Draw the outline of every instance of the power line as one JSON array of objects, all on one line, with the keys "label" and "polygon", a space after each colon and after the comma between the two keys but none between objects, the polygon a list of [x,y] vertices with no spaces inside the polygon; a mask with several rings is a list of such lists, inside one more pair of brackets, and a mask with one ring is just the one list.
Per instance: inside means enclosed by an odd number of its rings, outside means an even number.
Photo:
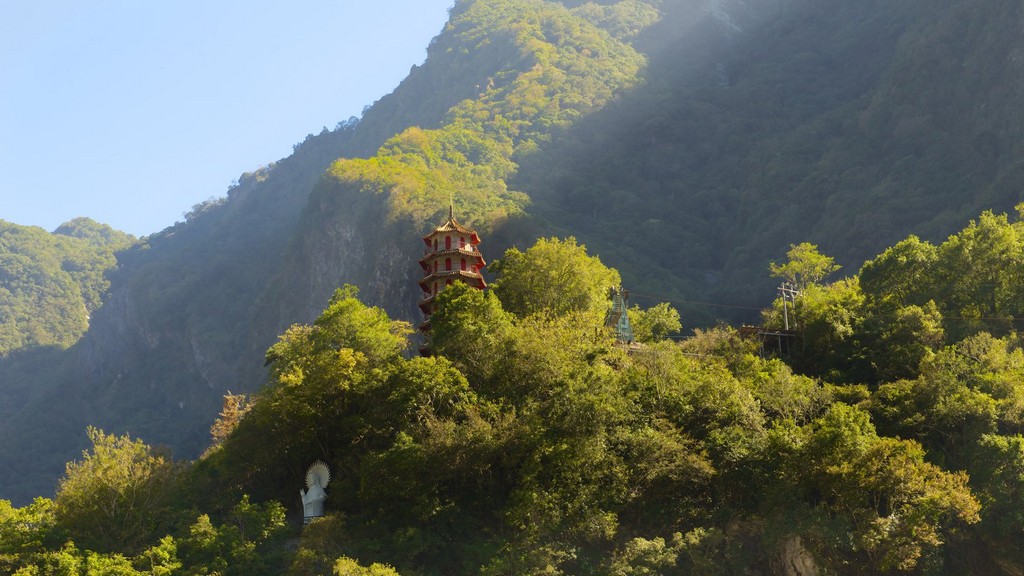
[{"label": "power line", "polygon": [[[758,311],[762,311],[769,308],[707,302],[690,300],[653,295],[641,293],[629,290],[630,297],[635,296],[651,300],[662,302],[681,304],[687,304],[714,307]],[[947,315],[940,313],[941,319],[946,320],[979,321],[1002,322],[1024,322],[1024,317],[971,317]]]},{"label": "power line", "polygon": [[764,307],[756,307],[736,305],[715,303],[687,300],[657,296],[640,293],[630,290],[629,292],[631,296],[637,296],[649,299],[672,303],[682,303],[707,306],[727,308],[760,311]]}]

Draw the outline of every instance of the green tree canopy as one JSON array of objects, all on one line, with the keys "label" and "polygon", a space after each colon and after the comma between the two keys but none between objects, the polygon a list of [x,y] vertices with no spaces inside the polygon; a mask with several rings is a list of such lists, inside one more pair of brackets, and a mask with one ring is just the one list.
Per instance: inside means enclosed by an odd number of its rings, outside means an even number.
[{"label": "green tree canopy", "polygon": [[804,289],[809,285],[818,283],[835,271],[839,270],[840,266],[836,265],[833,258],[819,253],[816,245],[806,242],[791,246],[787,254],[788,261],[782,265],[771,262],[770,267],[772,276],[781,278],[791,283],[798,289]]},{"label": "green tree canopy", "polygon": [[68,464],[57,490],[54,507],[56,522],[60,528],[75,535],[78,542],[98,551],[118,551],[134,553],[166,527],[170,518],[171,504],[182,467],[167,456],[152,449],[141,441],[125,435],[117,437],[90,426],[87,432],[93,448],[83,453],[82,459]]},{"label": "green tree canopy", "polygon": [[598,257],[588,255],[585,246],[578,244],[575,238],[570,237],[564,240],[553,238],[542,238],[524,252],[512,247],[493,267],[499,276],[493,287],[506,310],[520,317],[542,312],[548,314],[562,315],[572,312],[602,312],[608,305],[607,296],[609,288],[620,286],[621,279],[617,271],[602,264]]},{"label": "green tree canopy", "polygon": [[659,341],[670,334],[678,332],[682,327],[680,316],[677,310],[667,303],[662,302],[648,309],[641,309],[635,305],[628,310],[630,322],[636,341],[646,343]]},{"label": "green tree canopy", "polygon": [[369,307],[358,300],[358,289],[350,284],[337,290],[331,299],[328,307],[314,323],[315,337],[322,345],[350,348],[365,355],[372,362],[384,362],[396,359],[408,345],[407,337],[412,331],[409,323],[390,319],[382,309],[375,307]]}]

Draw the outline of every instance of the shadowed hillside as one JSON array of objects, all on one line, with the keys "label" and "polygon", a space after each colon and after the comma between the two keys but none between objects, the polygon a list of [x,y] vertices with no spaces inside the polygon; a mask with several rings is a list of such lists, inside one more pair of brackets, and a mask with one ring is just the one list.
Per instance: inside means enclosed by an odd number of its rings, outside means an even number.
[{"label": "shadowed hillside", "polygon": [[[851,270],[909,232],[938,241],[985,209],[1010,210],[1019,201],[1020,85],[1022,42],[1019,30],[1021,4],[997,0],[965,6],[957,2],[752,2],[725,42],[714,43],[705,29],[689,38],[672,37],[672,30],[685,25],[687,13],[682,3],[665,3],[666,19],[639,40],[651,58],[643,84],[558,138],[544,153],[524,163],[515,184],[532,197],[535,215],[585,240],[645,290],[682,299],[758,306],[775,291],[766,273],[770,261],[780,259],[789,244],[812,240]],[[692,319],[731,315],[727,309],[683,305]]]}]

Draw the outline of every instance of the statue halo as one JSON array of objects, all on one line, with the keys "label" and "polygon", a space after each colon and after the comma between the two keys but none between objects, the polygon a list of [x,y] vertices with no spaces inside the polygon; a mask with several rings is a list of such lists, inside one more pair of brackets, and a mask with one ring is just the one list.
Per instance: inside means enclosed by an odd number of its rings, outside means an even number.
[{"label": "statue halo", "polygon": [[307,489],[317,485],[325,489],[331,478],[329,467],[322,460],[316,460],[307,470],[305,479]]}]

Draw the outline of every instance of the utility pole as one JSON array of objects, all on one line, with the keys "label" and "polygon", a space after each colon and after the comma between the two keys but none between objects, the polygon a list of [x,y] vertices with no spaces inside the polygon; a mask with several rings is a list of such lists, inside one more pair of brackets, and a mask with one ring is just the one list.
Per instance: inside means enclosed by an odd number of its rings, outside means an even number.
[{"label": "utility pole", "polygon": [[785,291],[787,285],[784,281],[779,290],[783,299],[784,311],[784,326],[785,330],[789,331],[788,312],[788,298]]},{"label": "utility pole", "polygon": [[783,300],[784,310],[784,327],[787,331],[790,329],[788,317],[788,304],[791,300],[795,307],[795,297],[799,295],[800,293],[793,284],[787,282],[783,282],[778,290]]}]

